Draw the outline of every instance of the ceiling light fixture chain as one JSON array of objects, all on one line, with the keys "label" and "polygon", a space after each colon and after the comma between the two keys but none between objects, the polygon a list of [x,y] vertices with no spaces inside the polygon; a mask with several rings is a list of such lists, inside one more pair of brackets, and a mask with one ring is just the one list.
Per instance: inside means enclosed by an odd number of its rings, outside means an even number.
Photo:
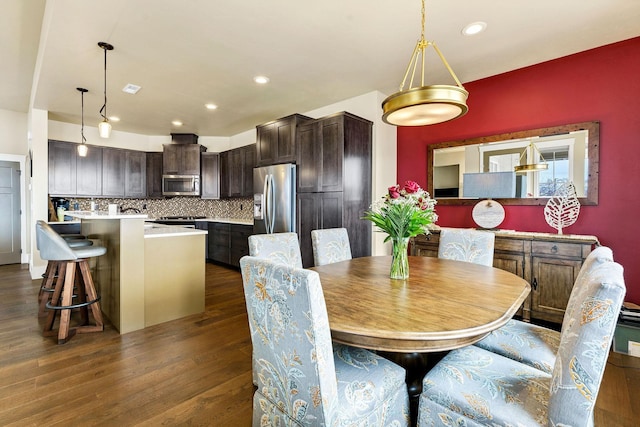
[{"label": "ceiling light fixture chain", "polygon": [[104,103],[102,107],[99,112],[103,119],[99,124],[99,133],[102,138],[109,138],[111,130],[111,125],[107,116],[107,51],[114,49],[113,45],[105,42],[99,42],[98,45],[100,48],[104,50]]},{"label": "ceiling light fixture chain", "polygon": [[[388,97],[382,104],[383,112],[382,120],[389,124],[397,126],[418,126],[439,123],[457,118],[465,114],[468,110],[466,103],[468,94],[442,53],[434,42],[425,40],[425,24],[426,18],[425,1],[421,0],[421,36],[415,47],[398,92]],[[444,85],[425,85],[425,51],[428,46],[433,47],[447,70],[458,86]],[[421,73],[420,86],[415,88],[413,85],[419,65]],[[410,75],[409,86],[405,88]]]}]

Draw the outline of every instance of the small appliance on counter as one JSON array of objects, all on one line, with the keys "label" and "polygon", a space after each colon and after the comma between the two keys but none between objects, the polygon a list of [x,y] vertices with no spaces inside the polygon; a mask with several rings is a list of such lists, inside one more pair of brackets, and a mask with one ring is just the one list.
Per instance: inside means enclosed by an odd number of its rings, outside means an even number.
[{"label": "small appliance on counter", "polygon": [[57,218],[53,218],[53,215],[50,215],[50,220],[55,221],[55,220],[60,221],[71,220],[72,218],[64,215],[64,212],[69,210],[70,204],[69,200],[64,198],[59,198],[55,197],[50,199],[53,206],[53,212]]}]

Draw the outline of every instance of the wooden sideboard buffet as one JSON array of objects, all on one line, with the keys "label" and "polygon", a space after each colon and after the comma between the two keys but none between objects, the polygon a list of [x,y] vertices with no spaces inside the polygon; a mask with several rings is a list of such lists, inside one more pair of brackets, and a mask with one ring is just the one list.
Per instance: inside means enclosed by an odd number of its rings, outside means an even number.
[{"label": "wooden sideboard buffet", "polygon": [[[519,313],[526,322],[534,319],[557,323],[562,323],[564,313],[574,282],[585,259],[599,241],[595,236],[579,235],[562,235],[547,233],[519,232],[496,230],[495,235],[494,261],[493,266],[513,273],[527,280],[531,285],[532,291]],[[411,255],[437,257],[440,234],[439,230],[434,230],[428,235],[420,235],[412,239]]]}]

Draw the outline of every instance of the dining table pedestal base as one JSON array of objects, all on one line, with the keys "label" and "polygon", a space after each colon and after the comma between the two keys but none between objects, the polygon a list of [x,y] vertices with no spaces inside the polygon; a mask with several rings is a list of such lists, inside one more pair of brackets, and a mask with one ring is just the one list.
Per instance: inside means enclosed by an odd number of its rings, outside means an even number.
[{"label": "dining table pedestal base", "polygon": [[406,381],[410,403],[411,426],[415,426],[417,422],[418,406],[419,398],[422,391],[422,381],[427,372],[437,364],[448,352],[412,353],[405,353],[378,351],[377,354],[403,367],[406,371]]}]

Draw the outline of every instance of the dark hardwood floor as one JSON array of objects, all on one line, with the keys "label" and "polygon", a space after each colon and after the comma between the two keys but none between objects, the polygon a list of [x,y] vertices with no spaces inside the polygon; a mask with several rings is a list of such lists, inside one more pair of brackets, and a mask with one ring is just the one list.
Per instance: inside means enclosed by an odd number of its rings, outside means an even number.
[{"label": "dark hardwood floor", "polygon": [[[77,426],[92,425],[115,426],[148,425],[249,426],[251,422],[251,401],[253,390],[251,378],[251,345],[239,271],[207,264],[206,312],[120,336],[110,325],[101,333],[77,335],[64,345],[57,345],[55,339],[42,337],[42,320],[37,317],[37,296],[40,280],[32,281],[26,265],[0,265],[0,425],[70,425]],[[640,418],[640,359],[611,353],[596,407],[596,426],[637,426]]]}]

